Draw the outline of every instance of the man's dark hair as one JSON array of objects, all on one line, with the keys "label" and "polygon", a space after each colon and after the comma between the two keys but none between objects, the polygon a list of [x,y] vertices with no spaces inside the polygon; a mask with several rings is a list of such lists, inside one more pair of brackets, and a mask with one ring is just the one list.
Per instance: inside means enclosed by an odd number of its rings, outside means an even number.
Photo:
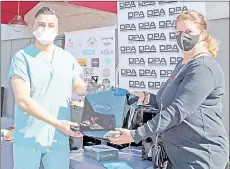
[{"label": "man's dark hair", "polygon": [[43,8],[39,9],[35,16],[36,19],[39,15],[55,15],[56,17],[56,13],[55,10],[48,7],[41,7]]}]

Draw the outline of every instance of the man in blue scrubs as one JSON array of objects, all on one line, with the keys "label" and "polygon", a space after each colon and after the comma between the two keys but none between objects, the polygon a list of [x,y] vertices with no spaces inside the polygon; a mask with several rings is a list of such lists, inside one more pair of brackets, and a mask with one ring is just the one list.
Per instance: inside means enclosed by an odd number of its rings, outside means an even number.
[{"label": "man in blue scrubs", "polygon": [[15,124],[14,147],[14,169],[39,169],[41,160],[45,169],[69,169],[70,154],[69,143],[69,136],[78,137],[82,135],[80,133],[76,133],[70,130],[70,126],[77,126],[77,124],[69,121],[70,119],[70,104],[72,91],[76,94],[82,96],[86,95],[86,86],[79,76],[82,71],[80,66],[70,53],[58,47],[53,44],[55,38],[58,33],[58,19],[55,13],[55,11],[47,7],[43,7],[36,13],[33,33],[36,38],[35,43],[17,52],[13,57],[10,68],[9,75],[13,89],[16,103],[15,108]]}]

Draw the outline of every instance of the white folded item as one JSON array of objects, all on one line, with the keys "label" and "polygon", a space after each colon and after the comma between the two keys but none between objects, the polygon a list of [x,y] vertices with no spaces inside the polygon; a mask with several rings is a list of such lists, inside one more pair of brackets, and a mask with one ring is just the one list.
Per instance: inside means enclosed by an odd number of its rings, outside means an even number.
[{"label": "white folded item", "polygon": [[1,137],[5,138],[3,139],[6,140],[13,140],[14,136],[14,130],[5,129],[1,129]]}]

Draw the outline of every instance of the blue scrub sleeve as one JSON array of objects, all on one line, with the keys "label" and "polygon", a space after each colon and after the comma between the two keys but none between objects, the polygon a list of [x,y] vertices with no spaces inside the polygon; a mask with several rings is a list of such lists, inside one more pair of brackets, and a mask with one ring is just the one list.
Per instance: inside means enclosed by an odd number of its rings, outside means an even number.
[{"label": "blue scrub sleeve", "polygon": [[29,73],[28,68],[28,64],[24,56],[19,52],[15,54],[12,59],[9,71],[8,77],[9,79],[15,75],[17,75],[21,77],[22,79],[28,83],[30,83]]}]

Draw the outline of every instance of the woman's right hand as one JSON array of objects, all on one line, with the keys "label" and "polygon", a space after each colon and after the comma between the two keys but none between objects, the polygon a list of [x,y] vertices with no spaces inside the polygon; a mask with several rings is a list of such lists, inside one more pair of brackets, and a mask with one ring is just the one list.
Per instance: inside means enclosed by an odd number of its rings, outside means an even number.
[{"label": "woman's right hand", "polygon": [[144,92],[136,91],[132,92],[131,93],[131,94],[136,96],[139,97],[139,101],[143,103],[145,95]]}]

